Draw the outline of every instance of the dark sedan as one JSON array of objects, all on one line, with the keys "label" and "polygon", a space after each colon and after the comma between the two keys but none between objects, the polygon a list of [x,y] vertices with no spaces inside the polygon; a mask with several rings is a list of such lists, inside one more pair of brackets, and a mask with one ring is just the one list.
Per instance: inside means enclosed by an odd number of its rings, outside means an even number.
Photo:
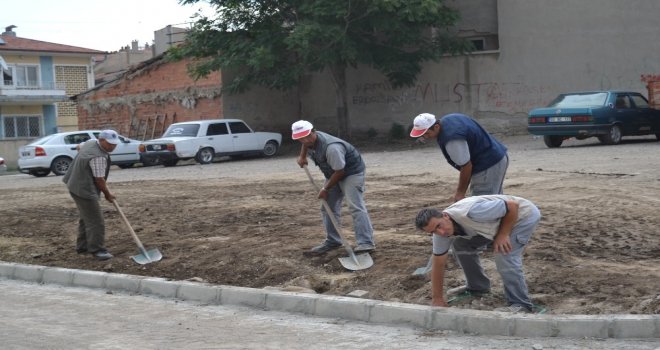
[{"label": "dark sedan", "polygon": [[560,147],[563,141],[572,137],[580,140],[596,136],[602,144],[618,144],[623,136],[654,135],[660,140],[660,110],[651,108],[646,98],[638,92],[616,91],[594,91],[562,94],[553,100],[547,107],[534,109],[528,114],[528,130],[530,134],[543,136],[545,144],[551,148]]}]

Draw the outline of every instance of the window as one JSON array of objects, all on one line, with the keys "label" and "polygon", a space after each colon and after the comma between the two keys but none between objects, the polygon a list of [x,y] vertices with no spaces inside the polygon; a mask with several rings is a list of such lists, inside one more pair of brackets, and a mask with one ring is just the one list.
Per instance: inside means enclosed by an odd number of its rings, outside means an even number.
[{"label": "window", "polygon": [[38,87],[39,85],[38,66],[18,65],[14,66],[10,66],[8,70],[3,69],[3,84],[6,86],[15,86],[21,88],[31,88]]},{"label": "window", "polygon": [[636,107],[639,108],[651,108],[645,98],[640,95],[630,95],[630,97],[633,101]]},{"label": "window", "polygon": [[64,143],[67,144],[79,144],[84,142],[90,139],[91,138],[88,133],[81,133],[79,134],[74,134],[68,135],[64,137]]},{"label": "window", "polygon": [[0,81],[1,84],[7,86],[12,86],[13,84],[13,71],[10,66],[9,69],[6,69],[2,68],[2,81]]},{"label": "window", "polygon": [[241,122],[231,122],[229,123],[232,134],[249,133],[251,133],[251,131],[247,125],[245,123]]},{"label": "window", "polygon": [[560,95],[553,101],[547,107],[564,108],[580,108],[597,107],[604,106],[608,95],[606,92],[598,92],[596,93],[570,94],[564,94]]},{"label": "window", "polygon": [[36,137],[41,135],[41,127],[40,122],[41,118],[38,116],[6,116],[3,118],[4,134],[4,138]]},{"label": "window", "polygon": [[199,124],[171,124],[166,131],[163,137],[196,137],[200,126]]},{"label": "window", "polygon": [[209,124],[208,127],[207,132],[207,136],[218,135],[224,135],[228,134],[227,126],[225,122],[221,123],[217,123]]},{"label": "window", "polygon": [[625,95],[618,95],[616,98],[616,108],[619,109],[623,109],[630,108],[630,103],[628,97]]},{"label": "window", "polygon": [[485,49],[485,39],[481,38],[476,38],[478,39],[470,39],[470,41],[472,44],[474,48],[474,51],[484,51]]}]

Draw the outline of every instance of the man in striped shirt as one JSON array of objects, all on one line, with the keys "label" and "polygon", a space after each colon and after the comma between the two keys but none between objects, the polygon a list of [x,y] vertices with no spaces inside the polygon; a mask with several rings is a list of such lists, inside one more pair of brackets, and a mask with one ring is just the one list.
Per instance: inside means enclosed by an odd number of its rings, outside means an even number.
[{"label": "man in striped shirt", "polygon": [[113,202],[115,197],[108,188],[106,182],[110,168],[110,154],[120,141],[117,133],[113,130],[103,130],[98,136],[98,140],[91,140],[82,144],[79,149],[79,153],[73,161],[63,179],[80,213],[77,243],[77,250],[78,254],[91,253],[97,260],[107,260],[113,257],[106,249],[104,245],[105,233],[105,228],[103,215],[99,201],[101,191],[108,202]]}]

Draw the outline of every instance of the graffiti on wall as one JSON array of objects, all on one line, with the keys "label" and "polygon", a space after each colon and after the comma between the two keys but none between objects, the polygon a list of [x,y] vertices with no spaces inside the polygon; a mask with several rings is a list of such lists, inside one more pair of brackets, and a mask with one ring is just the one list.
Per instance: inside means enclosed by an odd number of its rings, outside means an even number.
[{"label": "graffiti on wall", "polygon": [[356,83],[354,92],[350,97],[350,102],[354,107],[379,108],[385,105],[393,112],[418,110],[424,106],[442,105],[445,110],[448,103],[452,104],[450,109],[459,110],[463,107],[470,110],[486,112],[500,112],[509,114],[526,113],[532,108],[547,105],[549,95],[555,94],[546,86],[529,85],[522,83],[501,83],[485,82],[469,84],[461,83],[420,82],[411,87],[403,88],[394,88],[389,82]]},{"label": "graffiti on wall", "polygon": [[395,88],[388,82],[368,82],[364,83],[356,84],[354,92],[349,101],[353,106],[370,107],[381,108],[384,104],[393,112],[400,112],[412,109],[412,110],[421,108],[422,104],[450,102],[448,99],[451,95],[451,87],[437,83],[427,82],[418,83],[413,86],[404,88]]}]

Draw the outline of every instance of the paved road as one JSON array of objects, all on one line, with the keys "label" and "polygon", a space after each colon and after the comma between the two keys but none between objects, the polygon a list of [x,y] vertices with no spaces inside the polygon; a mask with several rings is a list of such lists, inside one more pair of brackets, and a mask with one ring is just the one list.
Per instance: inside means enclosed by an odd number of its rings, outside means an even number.
[{"label": "paved road", "polygon": [[[568,173],[589,173],[634,175],[635,181],[657,181],[660,170],[660,162],[648,161],[658,152],[659,144],[654,137],[627,137],[622,144],[615,146],[599,146],[597,140],[593,139],[581,141],[569,140],[561,148],[549,149],[544,145],[542,140],[525,135],[508,137],[503,140],[509,149],[509,154],[511,163],[508,170],[509,177],[529,172],[535,173],[540,170]],[[141,168],[121,169],[113,167],[109,179],[110,186],[115,182],[159,180],[198,180],[221,178],[230,181],[257,181],[261,179],[297,179],[306,180],[304,173],[295,163],[295,154],[291,152],[274,158],[255,158],[236,161],[221,161],[207,165],[200,165],[190,161],[182,162],[179,166],[166,168],[160,166]],[[447,164],[435,144],[400,149],[363,152],[368,168],[367,187],[371,176],[412,175],[426,173],[431,173],[456,181],[457,172]],[[32,188],[44,186],[62,185],[60,176],[50,175],[41,179],[18,173],[11,173],[0,177],[0,189],[17,188]]]},{"label": "paved road", "polygon": [[396,327],[236,307],[201,305],[180,301],[119,293],[109,293],[102,290],[32,284],[15,280],[0,279],[0,348],[16,350],[29,349],[264,349],[471,349],[479,350],[492,349],[560,349],[564,350],[581,349],[617,350],[621,349],[660,350],[660,339],[645,340],[530,338],[469,336],[447,332],[429,332],[408,327]]}]

